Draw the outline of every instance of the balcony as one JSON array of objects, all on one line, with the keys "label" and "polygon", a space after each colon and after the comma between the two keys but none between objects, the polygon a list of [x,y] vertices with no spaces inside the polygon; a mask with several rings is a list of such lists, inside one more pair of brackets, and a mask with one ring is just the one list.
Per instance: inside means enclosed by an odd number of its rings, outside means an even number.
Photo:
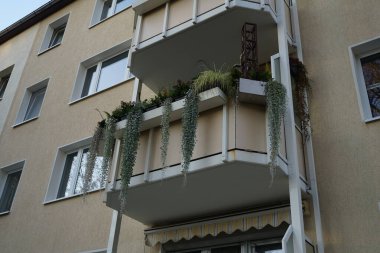
[{"label": "balcony", "polygon": [[[276,1],[272,0],[261,1],[235,0],[230,1],[220,0],[175,0],[170,1],[150,0],[139,0],[134,5],[134,9],[138,17],[135,36],[131,51],[132,55],[130,64],[131,72],[155,92],[179,79],[184,80],[190,80],[205,68],[222,67],[230,67],[240,62],[241,46],[241,31],[244,24],[248,23],[257,24],[258,63],[262,64],[267,62],[270,57],[278,52],[277,28],[278,19]],[[285,2],[286,24],[288,28],[289,41],[293,41],[291,10],[291,3],[287,0],[282,0]]]},{"label": "balcony", "polygon": [[[284,131],[282,131],[280,153],[277,160],[279,166],[271,186],[271,175],[268,168],[268,152],[266,116],[265,107],[261,104],[263,100],[263,86],[256,89],[240,88],[239,102],[235,103],[227,100],[223,92],[218,88],[211,89],[200,94],[197,140],[185,185],[181,164],[181,117],[184,104],[184,99],[172,103],[173,110],[171,115],[170,136],[167,161],[168,167],[163,170],[160,163],[160,142],[161,138],[160,127],[162,108],[157,108],[143,114],[143,120],[137,159],[133,172],[127,198],[127,205],[125,213],[129,216],[147,225],[153,226],[164,225],[187,220],[249,209],[256,207],[289,202],[288,176]],[[120,210],[120,204],[119,195],[121,187],[119,172],[119,162],[114,162],[115,166],[111,172],[114,176],[107,188],[107,194],[106,205],[116,210]],[[125,121],[120,121],[117,126],[116,138],[120,138]],[[119,148],[115,148],[114,161],[120,161]],[[240,87],[244,87],[242,83],[253,82],[248,80],[241,80]],[[302,137],[298,144],[302,150]],[[303,157],[299,162],[304,163]]]}]

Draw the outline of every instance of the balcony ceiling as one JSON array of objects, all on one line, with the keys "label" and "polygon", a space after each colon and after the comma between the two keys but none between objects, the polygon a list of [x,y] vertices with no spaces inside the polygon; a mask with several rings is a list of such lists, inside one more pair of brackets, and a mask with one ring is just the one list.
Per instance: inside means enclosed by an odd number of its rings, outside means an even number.
[{"label": "balcony ceiling", "polygon": [[[147,183],[129,189],[128,193],[126,214],[132,218],[151,226],[165,225],[178,222],[195,219],[237,211],[247,210],[255,207],[281,203],[288,201],[288,178],[281,169],[278,169],[272,186],[270,188],[271,177],[268,167],[239,161],[225,164],[215,167],[188,174],[187,183],[184,187],[184,176],[179,176],[167,179],[161,182]],[[107,205],[112,208],[118,210],[120,207],[119,196],[119,191],[108,193],[107,201]]]},{"label": "balcony ceiling", "polygon": [[162,88],[175,83],[177,79],[186,80],[190,80],[207,67],[212,68],[217,67],[226,69],[240,62],[241,42],[241,28],[245,22],[254,23],[258,24],[258,55],[260,64],[261,63],[270,61],[270,56],[278,52],[277,33],[276,24],[270,14],[265,11],[259,11],[235,7],[215,17],[169,37],[151,45],[140,49],[133,53],[131,68],[132,73],[139,78],[153,90],[158,91]]}]

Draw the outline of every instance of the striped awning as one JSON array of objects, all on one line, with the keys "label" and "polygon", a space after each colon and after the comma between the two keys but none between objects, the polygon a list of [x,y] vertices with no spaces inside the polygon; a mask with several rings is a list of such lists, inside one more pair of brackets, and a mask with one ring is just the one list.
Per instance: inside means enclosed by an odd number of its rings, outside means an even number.
[{"label": "striped awning", "polygon": [[265,211],[255,212],[247,214],[210,220],[189,224],[164,228],[150,229],[145,230],[145,237],[146,245],[152,247],[156,246],[158,244],[163,244],[169,241],[176,242],[183,239],[189,240],[195,237],[202,238],[208,235],[215,236],[221,233],[231,234],[239,230],[243,232],[247,231],[252,228],[261,229],[267,226],[277,227],[284,222],[290,225],[290,210],[287,206],[286,208],[274,209]]}]

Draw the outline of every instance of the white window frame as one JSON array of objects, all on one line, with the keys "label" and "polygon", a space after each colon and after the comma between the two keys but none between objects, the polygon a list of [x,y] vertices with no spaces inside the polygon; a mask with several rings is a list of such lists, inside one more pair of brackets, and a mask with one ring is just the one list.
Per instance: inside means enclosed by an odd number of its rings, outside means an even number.
[{"label": "white window frame", "polygon": [[[39,55],[62,44],[64,39],[64,34],[66,33],[66,29],[68,25],[69,17],[70,13],[66,14],[62,17],[48,25],[41,47],[39,51]],[[51,45],[53,38],[56,34],[56,31],[62,29],[63,26],[65,26],[63,35],[62,40],[58,43]]]},{"label": "white window frame", "polygon": [[[0,199],[2,195],[4,190],[5,190],[5,186],[8,175],[19,171],[22,171],[24,167],[25,161],[22,161],[0,168]],[[14,200],[16,197],[18,189],[20,182],[19,183],[17,187],[15,195],[12,201],[12,203],[9,211],[4,212],[0,213],[0,215],[2,215],[10,213],[13,205]],[[20,179],[21,181],[21,176]]]},{"label": "white window frame", "polygon": [[349,47],[349,53],[355,86],[357,92],[357,96],[359,103],[360,112],[362,117],[363,122],[368,123],[376,120],[380,120],[380,116],[374,117],[372,115],[366,87],[362,70],[361,59],[368,56],[378,53],[380,53],[380,37],[378,37],[373,39],[366,41],[360,43]]},{"label": "white window frame", "polygon": [[[70,104],[105,91],[125,82],[126,81],[134,78],[129,69],[127,63],[126,67],[124,79],[118,83],[99,91],[96,90],[98,85],[101,70],[102,66],[102,63],[118,55],[128,51],[127,62],[130,55],[130,50],[131,41],[129,40],[118,45],[104,51],[82,62],[79,66],[77,77],[74,86],[70,102]],[[87,70],[95,66],[96,66],[95,79],[91,83],[89,91],[87,95],[82,97],[82,92],[84,87]]]},{"label": "white window frame", "polygon": [[[19,111],[17,115],[15,125],[12,127],[15,127],[19,125],[36,119],[40,116],[42,109],[43,108],[46,95],[48,89],[48,85],[49,79],[46,79],[42,81],[27,88],[24,95],[23,99],[21,103]],[[37,116],[25,120],[25,116],[26,116],[33,93],[34,93],[42,89],[45,89],[45,93],[42,102],[41,107]]]},{"label": "white window frame", "polygon": [[0,72],[0,90],[4,87],[2,87],[3,85],[2,80],[4,77],[8,77],[9,75],[9,78],[6,85],[5,85],[6,87],[4,88],[4,92],[2,96],[0,96],[0,102],[6,95],[7,87],[9,83],[10,82],[12,77],[12,73],[14,65],[11,66],[1,71]]},{"label": "white window frame", "polygon": [[[55,160],[52,166],[52,171],[49,182],[48,188],[45,196],[44,203],[45,204],[82,195],[82,193],[74,193],[75,189],[74,187],[71,187],[72,190],[71,195],[57,198],[59,191],[60,185],[61,183],[67,156],[68,155],[77,151],[78,151],[78,157],[82,160],[83,150],[89,147],[91,143],[92,137],[88,137],[78,141],[58,148]],[[73,184],[75,184],[77,180],[78,174],[80,167],[80,163],[79,161],[75,169],[76,180],[73,180]],[[97,191],[101,189],[100,187],[99,189],[95,189],[89,192]]]},{"label": "white window frame", "polygon": [[[93,14],[90,25],[90,28],[96,25],[105,21],[119,13],[131,7],[132,6],[132,2],[124,8],[116,12],[116,6],[117,0],[112,0],[111,10],[111,14],[109,14],[106,18],[102,19],[101,18],[102,13],[104,5],[106,1],[107,0],[96,0],[96,3],[94,9]],[[130,0],[126,0],[128,1]]]}]

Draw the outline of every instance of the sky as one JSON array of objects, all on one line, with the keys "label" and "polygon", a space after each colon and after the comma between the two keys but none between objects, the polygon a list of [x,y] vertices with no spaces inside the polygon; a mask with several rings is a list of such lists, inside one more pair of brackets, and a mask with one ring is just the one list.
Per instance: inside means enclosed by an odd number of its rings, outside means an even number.
[{"label": "sky", "polygon": [[17,21],[38,8],[49,1],[50,0],[0,0],[0,31],[6,28]]}]

